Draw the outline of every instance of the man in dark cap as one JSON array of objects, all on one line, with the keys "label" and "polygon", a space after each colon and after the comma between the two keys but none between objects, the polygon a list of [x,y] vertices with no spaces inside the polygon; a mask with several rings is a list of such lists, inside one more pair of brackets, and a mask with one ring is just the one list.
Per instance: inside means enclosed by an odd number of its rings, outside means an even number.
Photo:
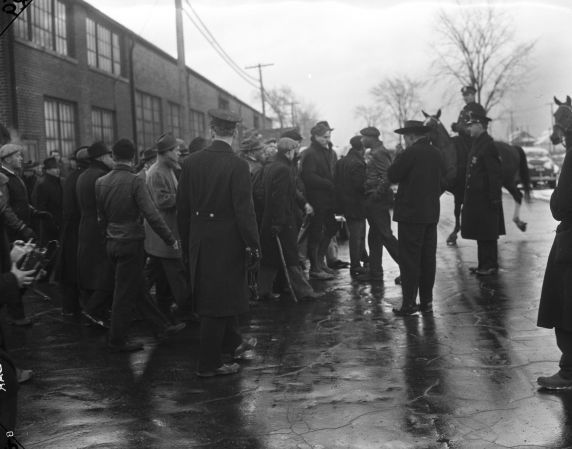
[{"label": "man in dark cap", "polygon": [[314,213],[310,220],[310,224],[308,232],[308,256],[310,260],[310,278],[322,280],[332,279],[334,271],[327,266],[325,260],[328,247],[332,238],[337,233],[337,223],[335,218],[336,200],[334,178],[337,156],[331,145],[331,133],[332,129],[327,122],[318,122],[311,130],[311,144],[304,152],[301,163],[301,175],[306,191],[307,200],[312,205]]},{"label": "man in dark cap", "polygon": [[145,181],[146,174],[150,167],[156,162],[157,158],[157,150],[154,146],[153,148],[149,148],[145,150],[141,153],[138,166],[136,170],[137,174]]},{"label": "man in dark cap", "polygon": [[240,144],[240,151],[239,156],[247,162],[249,166],[249,170],[252,178],[254,177],[260,169],[262,169],[263,164],[262,157],[262,153],[264,149],[264,146],[260,140],[255,137],[249,137],[242,140]]},{"label": "man in dark cap", "polygon": [[402,307],[392,309],[394,313],[401,316],[416,314],[419,310],[417,303],[418,291],[420,299],[420,309],[423,314],[432,314],[433,291],[436,269],[437,227],[440,211],[440,197],[442,190],[441,180],[445,169],[439,150],[431,145],[427,137],[430,128],[423,125],[420,121],[406,120],[402,128],[394,131],[404,136],[405,150],[400,152],[388,170],[389,181],[399,184],[394,211],[394,221],[398,222],[398,239],[402,294]]},{"label": "man in dark cap", "polygon": [[77,316],[81,310],[80,296],[81,292],[78,285],[78,261],[77,257],[79,228],[81,215],[76,193],[77,181],[82,172],[89,166],[88,146],[82,146],[75,151],[74,156],[76,163],[76,169],[70,173],[64,182],[62,192],[62,230],[60,240],[60,250],[57,263],[56,278],[60,283],[60,287],[62,291],[62,315],[66,317]]},{"label": "man in dark cap", "polygon": [[363,145],[361,136],[355,136],[350,139],[350,148],[346,156],[337,161],[335,180],[339,209],[343,214],[347,222],[349,234],[350,276],[356,276],[365,272],[361,265],[361,260],[365,250],[365,233],[366,229],[365,214],[365,196],[364,185],[366,177],[366,165],[364,157],[365,149]]},{"label": "man in dark cap", "polygon": [[40,164],[37,162],[31,160],[22,164],[22,178],[27,188],[30,199],[31,198],[36,184],[38,182],[40,173],[38,172],[40,169]]},{"label": "man in dark cap", "polygon": [[143,349],[143,345],[127,340],[128,330],[135,309],[153,328],[158,341],[183,329],[185,324],[172,325],[156,306],[146,288],[144,273],[145,256],[144,247],[145,232],[143,218],[160,238],[175,251],[179,251],[179,243],[153,204],[144,181],[133,172],[133,162],[136,152],[134,144],[129,139],[121,139],[114,144],[112,152],[115,163],[114,168],[107,174],[96,180],[95,190],[98,218],[101,229],[105,232],[107,253],[112,264],[115,280],[109,337],[107,344],[111,352],[132,352]]},{"label": "man in dark cap", "polygon": [[38,209],[47,211],[52,215],[52,220],[43,220],[40,224],[40,244],[45,245],[52,240],[59,240],[62,222],[62,185],[60,175],[60,166],[54,157],[49,157],[43,161],[44,176],[35,186],[32,197],[35,205]]},{"label": "man in dark cap", "polygon": [[[185,157],[196,152],[204,150],[209,144],[209,141],[203,137],[199,136],[193,139],[190,143],[188,149],[188,153]],[[185,158],[181,158],[181,163],[182,161]]]},{"label": "man in dark cap", "polygon": [[486,131],[490,120],[486,115],[470,112],[468,122],[468,127],[473,143],[469,154],[464,198],[461,219],[461,234],[463,238],[477,240],[478,252],[478,266],[470,269],[474,273],[485,276],[495,274],[498,270],[498,253],[497,242],[499,235],[505,235],[505,228],[502,204],[502,172],[500,156],[492,138]]},{"label": "man in dark cap", "polygon": [[109,148],[102,142],[95,142],[88,148],[89,166],[78,177],[76,187],[77,200],[81,215],[79,226],[77,258],[78,262],[78,285],[80,289],[86,292],[87,296],[83,309],[83,315],[94,324],[104,328],[108,328],[108,311],[111,305],[114,285],[113,271],[105,249],[105,240],[98,224],[95,191],[95,184],[96,180],[110,171],[113,166],[113,160]]},{"label": "man in dark cap", "polygon": [[365,212],[369,226],[368,242],[370,250],[369,261],[369,271],[357,276],[356,279],[362,281],[383,281],[383,270],[382,261],[383,247],[385,247],[390,256],[399,264],[398,243],[391,229],[391,221],[390,210],[393,205],[393,194],[387,172],[392,160],[390,152],[384,147],[383,142],[379,139],[380,133],[376,127],[366,127],[360,131],[364,147],[370,150],[366,157],[366,179],[364,184],[365,196]]},{"label": "man in dark cap", "polygon": [[469,134],[467,127],[467,123],[470,113],[476,113],[480,115],[486,116],[486,111],[476,100],[476,90],[474,86],[470,85],[462,87],[461,91],[465,105],[459,115],[457,122],[451,125],[453,131],[468,136]]},{"label": "man in dark cap", "polygon": [[[163,314],[175,322],[171,307],[175,303],[179,312],[190,307],[189,300],[189,291],[185,268],[182,261],[182,254],[180,248],[175,249],[165,243],[159,234],[154,230],[146,220],[145,225],[145,250],[149,257],[146,269],[147,276],[156,288],[156,301]],[[150,167],[147,173],[146,182],[151,198],[158,211],[177,240],[180,239],[177,221],[176,198],[178,183],[175,172],[180,169],[179,160],[179,144],[172,134],[167,133],[160,136],[156,141],[157,157],[157,162]]]},{"label": "man in dark cap", "polygon": [[255,340],[243,341],[238,325],[238,316],[248,311],[249,293],[247,271],[257,269],[260,247],[252,194],[248,164],[233,152],[232,147],[240,117],[228,111],[215,109],[209,111],[212,144],[204,150],[190,155],[183,163],[181,176],[177,194],[177,210],[182,243],[189,269],[193,295],[201,321],[198,375],[204,377],[233,374],[239,371],[238,364],[222,364],[222,353],[229,353],[239,358],[255,344]]}]

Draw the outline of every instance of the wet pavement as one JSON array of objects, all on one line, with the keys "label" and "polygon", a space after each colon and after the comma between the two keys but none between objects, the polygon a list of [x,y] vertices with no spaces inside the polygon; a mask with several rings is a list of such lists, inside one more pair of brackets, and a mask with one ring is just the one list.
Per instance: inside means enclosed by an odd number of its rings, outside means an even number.
[{"label": "wet pavement", "polygon": [[[36,377],[20,389],[17,436],[25,448],[122,448],[313,449],[370,448],[572,448],[572,392],[548,393],[537,390],[537,376],[554,373],[559,357],[552,331],[536,328],[536,313],[544,269],[555,226],[546,201],[537,200],[522,210],[522,218],[529,223],[527,233],[522,233],[506,218],[508,235],[499,241],[500,275],[480,280],[467,271],[476,261],[476,242],[459,239],[457,247],[446,247],[445,240],[452,227],[452,196],[443,196],[439,233],[438,266],[433,317],[395,317],[390,309],[401,302],[401,289],[392,282],[399,269],[384,253],[385,283],[367,284],[352,283],[347,270],[341,270],[335,281],[314,283],[315,287],[328,293],[316,302],[295,304],[286,295],[278,301],[256,305],[245,323],[245,334],[256,336],[259,342],[252,360],[243,363],[240,375],[204,380],[195,376],[198,336],[197,326],[191,326],[169,343],[157,345],[141,324],[134,326],[136,339],[146,344],[145,351],[127,355],[106,353],[103,333],[60,316],[57,298],[49,302],[27,295],[27,306],[38,322],[28,330],[9,328],[9,343],[20,366],[34,369]],[[505,195],[505,217],[512,216],[512,204]],[[341,256],[347,260],[347,246],[342,247]]]}]

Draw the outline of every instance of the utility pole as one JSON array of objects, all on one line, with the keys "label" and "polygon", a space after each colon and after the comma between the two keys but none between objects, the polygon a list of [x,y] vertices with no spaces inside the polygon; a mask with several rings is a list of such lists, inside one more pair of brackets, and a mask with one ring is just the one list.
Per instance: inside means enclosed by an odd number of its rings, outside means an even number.
[{"label": "utility pole", "polygon": [[188,86],[187,71],[185,57],[184,38],[183,17],[182,0],[175,0],[176,14],[176,28],[177,50],[177,57],[179,76],[179,95],[182,101],[181,130],[182,136],[175,136],[183,139],[188,144],[192,136],[189,135],[189,128],[190,122],[189,118],[190,98]]},{"label": "utility pole", "polygon": [[299,102],[290,102],[291,112],[291,121],[292,127],[297,127],[296,112],[295,105],[299,104],[297,103]]},{"label": "utility pole", "polygon": [[245,67],[245,69],[253,69],[258,68],[259,74],[259,79],[261,96],[262,106],[262,112],[263,116],[262,125],[261,129],[265,129],[266,120],[265,101],[265,93],[263,83],[262,68],[264,67],[273,66],[274,64],[273,63],[265,64],[260,64],[259,62],[259,64],[252,66]]}]

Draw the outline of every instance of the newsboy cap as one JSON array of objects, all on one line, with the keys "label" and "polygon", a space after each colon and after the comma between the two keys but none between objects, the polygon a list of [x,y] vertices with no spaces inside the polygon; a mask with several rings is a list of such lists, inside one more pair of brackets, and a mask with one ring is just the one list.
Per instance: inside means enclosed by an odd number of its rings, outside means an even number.
[{"label": "newsboy cap", "polygon": [[56,158],[52,157],[47,157],[43,162],[43,166],[44,170],[53,169],[59,168],[58,162],[57,162]]},{"label": "newsboy cap", "polygon": [[403,127],[398,129],[394,130],[395,133],[400,134],[423,134],[428,132],[432,129],[428,126],[425,126],[422,121],[412,120],[406,120]]},{"label": "newsboy cap", "polygon": [[293,139],[287,137],[283,137],[278,140],[277,144],[277,148],[278,152],[283,153],[290,151],[297,148],[299,145],[299,143]]},{"label": "newsboy cap", "polygon": [[471,93],[471,94],[475,94],[476,92],[476,90],[474,86],[468,85],[470,86],[463,86],[461,89],[461,93],[464,95]]},{"label": "newsboy cap", "polygon": [[177,139],[170,133],[168,132],[163,134],[155,140],[157,153],[162,154],[175,149],[178,145]]},{"label": "newsboy cap", "polygon": [[363,148],[363,144],[361,138],[362,137],[358,135],[352,137],[349,142],[352,149],[361,149]]},{"label": "newsboy cap", "polygon": [[97,141],[92,144],[88,149],[88,154],[89,158],[94,159],[103,155],[111,153],[110,149],[101,141]]},{"label": "newsboy cap", "polygon": [[332,130],[328,126],[320,122],[316,124],[312,129],[311,127],[310,134],[313,136],[322,136],[328,132]]},{"label": "newsboy cap", "polygon": [[8,143],[0,147],[0,160],[4,159],[23,150],[23,147],[20,145],[12,143]]},{"label": "newsboy cap", "polygon": [[123,138],[117,141],[113,146],[112,151],[113,155],[116,159],[123,160],[129,160],[133,159],[136,153],[136,149],[133,143],[129,139]]},{"label": "newsboy cap", "polygon": [[300,134],[297,129],[294,129],[283,132],[280,136],[282,138],[289,138],[294,140],[300,142],[304,139],[303,138]]},{"label": "newsboy cap", "polygon": [[369,127],[363,128],[360,132],[361,135],[364,136],[378,138],[381,133],[376,127],[370,126]]},{"label": "newsboy cap", "polygon": [[259,140],[254,137],[249,137],[244,139],[243,139],[240,144],[240,151],[243,152],[251,152],[261,150],[265,147],[264,146]]}]

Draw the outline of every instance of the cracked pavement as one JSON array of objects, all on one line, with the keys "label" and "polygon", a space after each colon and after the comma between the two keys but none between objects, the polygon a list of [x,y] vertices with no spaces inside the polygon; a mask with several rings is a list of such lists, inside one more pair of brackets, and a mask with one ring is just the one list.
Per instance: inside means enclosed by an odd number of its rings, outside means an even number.
[{"label": "cracked pavement", "polygon": [[[258,303],[244,319],[244,333],[259,338],[253,359],[243,363],[240,375],[202,380],[195,376],[198,335],[198,326],[191,326],[167,344],[156,345],[140,323],[134,325],[135,338],[146,345],[145,351],[133,354],[109,354],[104,349],[105,334],[60,316],[56,294],[50,303],[33,296],[26,296],[27,310],[38,320],[30,330],[5,327],[14,357],[21,366],[35,370],[34,380],[20,387],[17,437],[26,449],[122,448],[313,449],[559,448],[572,447],[572,391],[552,393],[537,390],[536,377],[555,373],[559,357],[552,331],[535,327],[542,278],[555,227],[546,201],[537,200],[522,209],[522,218],[529,223],[527,233],[522,233],[506,218],[508,235],[499,240],[500,274],[489,279],[476,279],[467,269],[476,263],[476,243],[459,238],[457,247],[447,247],[444,241],[453,227],[452,197],[444,194],[439,228],[438,265],[433,316],[395,317],[390,309],[400,304],[401,290],[393,281],[399,269],[385,252],[384,257],[385,283],[359,284],[351,281],[348,270],[340,270],[336,280],[312,283],[326,295],[314,302],[294,304],[286,294],[279,301]],[[505,218],[512,213],[512,201],[504,195]],[[347,245],[341,246],[341,258],[347,259]]]}]

